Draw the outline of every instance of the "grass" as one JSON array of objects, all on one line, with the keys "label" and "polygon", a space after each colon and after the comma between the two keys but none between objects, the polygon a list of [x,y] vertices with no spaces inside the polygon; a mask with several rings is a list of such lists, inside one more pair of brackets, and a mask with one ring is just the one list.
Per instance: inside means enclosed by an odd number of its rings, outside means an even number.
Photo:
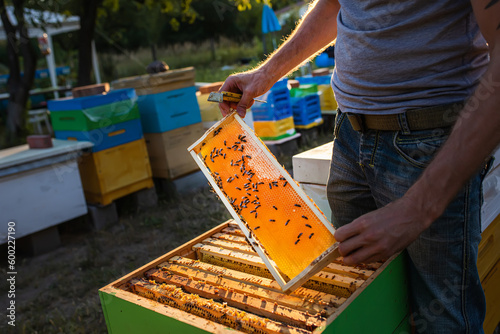
[{"label": "grass", "polygon": [[[98,295],[98,289],[125,275],[158,257],[196,237],[231,217],[221,202],[205,187],[188,194],[174,196],[161,193],[158,205],[146,211],[136,212],[130,208],[130,199],[126,198],[117,201],[120,218],[118,223],[104,230],[98,231],[88,231],[84,217],[62,224],[59,228],[63,245],[50,253],[34,257],[17,257],[16,269],[18,273],[16,284],[16,328],[9,327],[4,319],[0,324],[0,333],[106,333],[107,330]],[[303,151],[332,140],[331,135],[327,133],[319,136],[305,146],[300,146],[299,151]],[[279,162],[289,171],[292,167],[291,154],[278,157]],[[0,308],[6,309],[8,301],[7,293],[0,295]],[[7,281],[0,282],[0,291],[8,291]],[[7,265],[3,265],[0,270],[5,278]],[[8,253],[5,246],[0,248],[3,254]]]},{"label": "grass", "polygon": [[[252,41],[244,43],[239,43],[225,39],[221,39],[219,43],[214,44],[214,50],[209,42],[205,42],[197,44],[191,43],[178,44],[163,48],[157,50],[158,59],[167,63],[171,69],[177,69],[196,65],[196,82],[209,82],[222,81],[229,75],[233,73],[246,70],[254,66],[263,59],[262,43],[256,39]],[[116,54],[107,54],[101,55],[101,65],[103,69],[105,81],[110,81],[125,77],[144,74],[147,66],[152,60],[150,49],[143,48],[135,52]],[[247,65],[242,65],[242,60],[249,61]]]}]

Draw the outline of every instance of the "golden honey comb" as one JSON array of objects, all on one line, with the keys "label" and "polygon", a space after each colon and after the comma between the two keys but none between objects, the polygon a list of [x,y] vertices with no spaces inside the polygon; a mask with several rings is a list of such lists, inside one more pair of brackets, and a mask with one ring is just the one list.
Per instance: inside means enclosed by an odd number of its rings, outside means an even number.
[{"label": "golden honey comb", "polygon": [[199,141],[190,148],[197,156],[212,178],[215,185],[222,193],[226,200],[225,204],[233,209],[233,215],[236,220],[240,219],[265,250],[270,259],[276,264],[280,271],[292,279],[301,273],[336,242],[332,232],[334,228],[325,226],[326,219],[314,204],[300,189],[258,138],[236,115],[232,114],[217,124]]}]

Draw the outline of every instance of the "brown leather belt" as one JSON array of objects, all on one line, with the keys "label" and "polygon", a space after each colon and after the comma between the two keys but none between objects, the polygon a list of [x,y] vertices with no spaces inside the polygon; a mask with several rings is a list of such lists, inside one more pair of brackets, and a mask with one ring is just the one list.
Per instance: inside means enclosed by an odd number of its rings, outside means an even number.
[{"label": "brown leather belt", "polygon": [[446,127],[452,126],[455,122],[465,103],[456,103],[426,108],[414,109],[409,110],[403,113],[387,115],[372,115],[348,113],[346,114],[354,130],[362,132],[369,130],[392,131],[401,131],[406,132]]}]

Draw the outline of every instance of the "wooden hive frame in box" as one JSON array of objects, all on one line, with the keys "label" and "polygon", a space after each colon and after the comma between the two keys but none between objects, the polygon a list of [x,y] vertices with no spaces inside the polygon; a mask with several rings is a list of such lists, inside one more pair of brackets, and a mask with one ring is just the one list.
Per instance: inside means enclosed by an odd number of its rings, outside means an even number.
[{"label": "wooden hive frame in box", "polygon": [[[109,333],[240,333],[244,332],[305,334],[336,333],[409,333],[407,283],[405,279],[405,254],[396,255],[386,262],[356,267],[343,265],[339,259],[335,259],[301,287],[290,293],[283,293],[275,280],[249,273],[248,264],[259,266],[264,264],[245,240],[244,235],[235,222],[230,220],[201,235],[99,290],[101,302]],[[200,258],[201,252],[211,252],[218,256],[228,256],[238,265],[232,269]],[[315,281],[319,281],[337,291],[331,293],[318,290]],[[249,257],[243,259],[244,255],[253,255],[253,260]],[[312,288],[307,287],[312,282]]]},{"label": "wooden hive frame in box", "polygon": [[[276,159],[255,134],[236,113],[231,113],[225,117],[211,128],[197,141],[187,149],[209,181],[211,185],[251,244],[262,259],[273,277],[284,291],[293,290],[300,286],[312,276],[323,268],[334,258],[338,257],[338,245],[333,236],[336,231],[319,209],[290,176],[286,170],[278,163]],[[284,270],[276,265],[276,251],[273,259],[269,254],[270,249],[263,246],[264,242],[255,236],[260,226],[254,226],[253,231],[243,217],[241,213],[241,207],[246,208],[246,203],[238,207],[234,204],[237,197],[232,198],[221,188],[223,182],[231,183],[231,177],[224,181],[215,179],[219,173],[210,171],[206,164],[207,156],[202,154],[203,146],[210,140],[226,130],[228,126],[235,126],[242,130],[237,138],[247,138],[241,140],[255,148],[259,154],[263,156],[264,161],[279,175],[283,186],[288,185],[292,188],[291,192],[295,192],[294,196],[299,195],[301,205],[295,204],[301,211],[304,204],[309,212],[315,216],[310,219],[304,215],[304,225],[312,229],[312,223],[321,225],[321,233],[316,233],[320,240],[332,240],[328,247],[324,247],[306,265],[302,265],[299,273],[289,278],[283,274]],[[246,195],[242,198],[253,195],[249,191],[258,191],[256,185],[252,183],[255,188],[250,190],[251,179],[254,175],[249,176]],[[301,245],[308,241],[306,235],[301,239],[302,231],[298,236],[295,246],[300,240],[304,240]],[[244,164],[245,158],[255,160],[249,155],[241,155]],[[243,143],[238,150],[243,154]],[[250,215],[255,212],[255,218],[257,218],[256,210],[250,211]],[[272,190],[274,182],[269,182],[269,186]],[[211,152],[209,160],[214,161]],[[308,233],[310,239],[315,233]],[[232,153],[231,147],[227,147],[228,151]],[[276,206],[272,205],[274,209],[279,210]],[[234,145],[235,152],[238,145]],[[226,153],[222,156],[226,160]],[[274,218],[268,221],[275,222]],[[288,225],[289,219],[284,225]],[[289,256],[284,253],[283,257]],[[243,189],[236,187],[239,191]],[[233,159],[230,164],[233,166]],[[259,201],[259,205],[255,209],[261,206]],[[223,144],[226,145],[226,139]],[[260,199],[255,195],[258,201]]]}]

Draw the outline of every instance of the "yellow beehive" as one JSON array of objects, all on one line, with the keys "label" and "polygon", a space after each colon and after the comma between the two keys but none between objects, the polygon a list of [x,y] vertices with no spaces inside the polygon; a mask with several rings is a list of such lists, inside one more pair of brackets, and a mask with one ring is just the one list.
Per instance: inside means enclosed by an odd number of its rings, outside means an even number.
[{"label": "yellow beehive", "polygon": [[89,154],[83,155],[79,161],[79,169],[85,196],[87,201],[91,203],[98,203],[102,205],[107,205],[117,199],[142,189],[153,187],[153,183],[151,169],[144,138],[97,152]]},{"label": "yellow beehive", "polygon": [[255,121],[254,123],[255,133],[260,137],[264,139],[273,138],[277,138],[288,135],[293,135],[295,132],[295,128],[293,118],[293,116],[281,120],[273,121]]},{"label": "yellow beehive", "polygon": [[330,85],[318,85],[318,93],[320,97],[320,106],[321,110],[336,110],[338,107],[332,88]]},{"label": "yellow beehive", "polygon": [[200,109],[201,117],[203,123],[210,122],[216,122],[222,119],[222,115],[220,111],[217,103],[207,101],[209,94],[197,94],[197,98]]},{"label": "yellow beehive", "polygon": [[303,192],[262,143],[234,112],[212,127],[199,141],[189,148],[193,156],[212,184],[217,193],[254,246],[275,278],[285,290],[293,287],[315,273],[316,268],[324,265],[323,261],[328,261],[328,255],[335,253],[336,247],[333,228],[321,212]]}]

